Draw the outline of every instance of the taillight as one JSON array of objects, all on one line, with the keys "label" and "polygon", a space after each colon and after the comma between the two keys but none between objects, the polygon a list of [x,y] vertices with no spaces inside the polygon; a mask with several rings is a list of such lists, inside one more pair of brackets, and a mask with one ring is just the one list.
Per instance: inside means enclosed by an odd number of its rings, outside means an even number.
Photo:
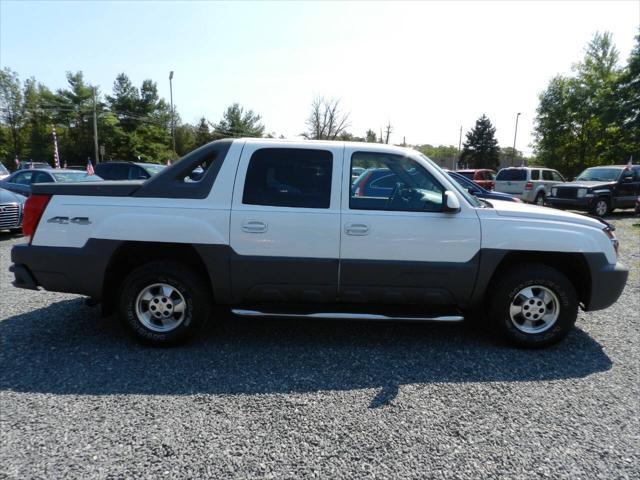
[{"label": "taillight", "polygon": [[24,207],[24,213],[22,230],[24,235],[31,237],[33,236],[37,228],[38,224],[51,197],[48,195],[30,195],[26,201]]},{"label": "taillight", "polygon": [[531,182],[527,182],[525,185],[525,190],[532,190],[533,188],[533,183]]}]

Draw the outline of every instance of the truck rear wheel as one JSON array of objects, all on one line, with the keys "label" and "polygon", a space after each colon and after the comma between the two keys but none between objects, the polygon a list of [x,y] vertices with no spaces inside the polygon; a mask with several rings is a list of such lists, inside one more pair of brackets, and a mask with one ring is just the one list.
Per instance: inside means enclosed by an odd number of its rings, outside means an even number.
[{"label": "truck rear wheel", "polygon": [[197,272],[186,266],[173,262],[152,262],[135,269],[125,279],[118,293],[118,309],[121,318],[139,341],[155,346],[170,346],[183,342],[193,335],[208,317],[210,309],[209,297],[205,288],[206,282]]},{"label": "truck rear wheel", "polygon": [[575,324],[578,308],[578,298],[572,283],[560,272],[546,265],[534,264],[519,264],[503,274],[494,285],[489,307],[489,317],[494,330],[509,342],[522,347],[537,348],[549,346],[563,339]]}]

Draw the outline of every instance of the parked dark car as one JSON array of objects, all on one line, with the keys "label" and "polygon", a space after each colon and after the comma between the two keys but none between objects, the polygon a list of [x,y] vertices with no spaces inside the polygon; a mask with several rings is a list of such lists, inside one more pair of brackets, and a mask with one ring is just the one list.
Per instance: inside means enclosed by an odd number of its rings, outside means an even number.
[{"label": "parked dark car", "polygon": [[97,175],[88,175],[85,171],[81,171],[66,169],[30,169],[26,170],[18,170],[0,182],[0,187],[25,196],[31,195],[31,184],[37,183],[78,182],[83,182],[102,181],[103,179]]},{"label": "parked dark car", "polygon": [[9,230],[13,232],[19,232],[22,224],[24,204],[26,200],[26,197],[2,188],[0,188],[0,230]]},{"label": "parked dark car", "polygon": [[94,167],[95,173],[105,180],[132,180],[147,179],[164,169],[165,165],[149,163],[129,162],[106,162],[99,163]]},{"label": "parked dark car", "polygon": [[457,173],[462,175],[479,185],[486,190],[492,190],[495,188],[495,184],[496,172],[492,170],[488,169],[464,169],[460,170],[456,170]]},{"label": "parked dark car", "polygon": [[468,179],[465,175],[452,171],[446,171],[448,175],[469,192],[473,195],[479,198],[489,200],[498,200],[522,203],[520,199],[511,195],[493,191],[489,191],[479,185],[475,182]]},{"label": "parked dark car", "polygon": [[636,199],[635,209],[635,213],[636,215],[640,215],[640,194]]},{"label": "parked dark car", "polygon": [[553,186],[548,201],[549,205],[557,208],[583,210],[601,217],[606,215],[617,208],[634,208],[637,196],[640,195],[640,166],[613,165],[587,168],[572,182],[564,183]]}]

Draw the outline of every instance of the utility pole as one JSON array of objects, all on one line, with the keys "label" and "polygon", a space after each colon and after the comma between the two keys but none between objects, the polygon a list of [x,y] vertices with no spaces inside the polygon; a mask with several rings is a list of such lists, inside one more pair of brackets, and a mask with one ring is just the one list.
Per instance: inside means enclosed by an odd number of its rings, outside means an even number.
[{"label": "utility pole", "polygon": [[521,114],[521,112],[518,112],[516,116],[515,128],[514,139],[513,147],[512,158],[511,166],[513,167],[515,162],[516,150],[516,142],[518,125],[518,121],[519,117]]},{"label": "utility pole", "polygon": [[94,142],[95,156],[94,156],[96,164],[99,162],[99,157],[98,136],[97,123],[96,100],[96,87],[93,87],[93,124]]},{"label": "utility pole", "polygon": [[[460,161],[461,150],[462,130],[462,125],[460,126],[459,135],[458,153],[457,157],[458,157],[457,163],[461,162]],[[457,166],[455,160],[454,161],[454,166],[453,171],[457,170]]]},{"label": "utility pole", "polygon": [[171,114],[171,123],[172,141],[173,151],[176,152],[175,129],[175,117],[173,104],[172,83],[173,76],[174,72],[170,71],[169,77],[170,85],[170,92]]}]

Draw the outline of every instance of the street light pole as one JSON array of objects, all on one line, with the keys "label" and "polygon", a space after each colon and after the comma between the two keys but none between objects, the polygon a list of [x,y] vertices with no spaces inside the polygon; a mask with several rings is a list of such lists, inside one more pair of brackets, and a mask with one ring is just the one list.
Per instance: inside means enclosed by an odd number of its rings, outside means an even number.
[{"label": "street light pole", "polygon": [[462,132],[462,125],[460,126],[459,135],[459,139],[457,161],[458,162],[454,163],[454,167],[453,170],[456,171],[458,166],[457,163],[461,162],[460,161],[461,146]]},{"label": "street light pole", "polygon": [[99,155],[97,121],[97,117],[96,104],[97,103],[96,96],[96,87],[93,87],[93,124],[94,142],[94,146],[95,164],[99,163]]},{"label": "street light pole", "polygon": [[176,150],[175,131],[175,117],[173,104],[172,83],[173,75],[174,71],[170,71],[169,77],[170,85],[170,92],[171,114],[171,125],[172,139],[173,151],[175,152]]},{"label": "street light pole", "polygon": [[514,139],[512,157],[512,161],[511,166],[513,167],[515,162],[516,150],[516,142],[518,125],[518,121],[519,117],[521,114],[521,112],[518,112],[516,116],[515,128]]}]

